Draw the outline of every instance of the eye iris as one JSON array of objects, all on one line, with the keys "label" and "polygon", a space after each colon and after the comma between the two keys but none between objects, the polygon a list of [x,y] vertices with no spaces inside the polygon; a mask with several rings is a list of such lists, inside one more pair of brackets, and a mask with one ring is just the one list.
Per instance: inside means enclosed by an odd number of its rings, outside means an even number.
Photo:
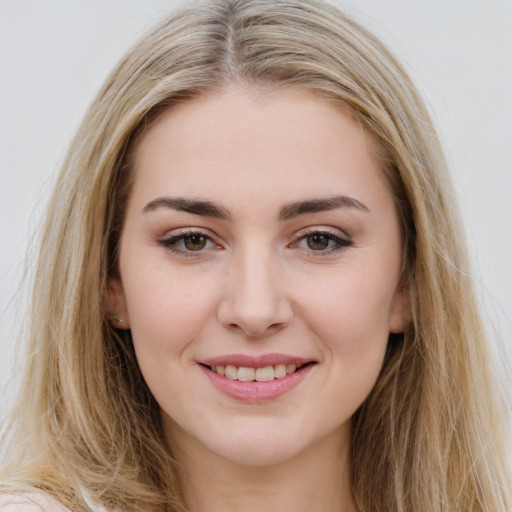
[{"label": "eye iris", "polygon": [[196,251],[204,249],[207,241],[205,237],[200,235],[190,235],[192,236],[185,237],[184,240],[184,244],[187,249],[192,251]]},{"label": "eye iris", "polygon": [[310,249],[315,250],[323,250],[327,248],[329,244],[330,240],[326,235],[320,234],[315,234],[307,237],[307,244]]}]

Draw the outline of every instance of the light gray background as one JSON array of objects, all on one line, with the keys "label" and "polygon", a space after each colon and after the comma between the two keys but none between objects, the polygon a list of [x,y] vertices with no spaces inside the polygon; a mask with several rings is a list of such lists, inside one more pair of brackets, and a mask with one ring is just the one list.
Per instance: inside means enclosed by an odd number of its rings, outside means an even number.
[{"label": "light gray background", "polygon": [[[171,0],[0,0],[0,390],[6,385],[17,343],[16,333],[24,323],[23,296],[18,290],[26,264],[27,247],[39,225],[52,182],[67,145],[84,112],[109,70],[135,38],[177,3]],[[512,163],[512,0],[349,0],[337,2],[384,39],[407,66],[430,106],[445,144],[467,226],[472,256],[491,324],[496,325],[508,353],[512,360]],[[11,383],[2,403],[13,393]]]}]

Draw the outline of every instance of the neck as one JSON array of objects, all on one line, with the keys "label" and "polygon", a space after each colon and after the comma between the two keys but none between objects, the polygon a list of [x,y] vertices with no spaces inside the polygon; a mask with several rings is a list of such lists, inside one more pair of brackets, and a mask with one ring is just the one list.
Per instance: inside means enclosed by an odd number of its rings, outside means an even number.
[{"label": "neck", "polygon": [[347,436],[336,431],[293,459],[269,466],[252,466],[234,463],[223,458],[205,449],[173,443],[173,453],[179,465],[185,498],[190,512],[233,512],[237,511],[252,512],[267,510],[275,512],[352,512],[356,510],[350,489]]}]

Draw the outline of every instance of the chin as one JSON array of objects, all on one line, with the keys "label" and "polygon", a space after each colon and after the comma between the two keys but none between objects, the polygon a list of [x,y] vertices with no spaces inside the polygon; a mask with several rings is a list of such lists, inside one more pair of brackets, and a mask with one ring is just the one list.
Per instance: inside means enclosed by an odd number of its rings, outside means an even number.
[{"label": "chin", "polygon": [[330,436],[346,438],[346,428],[339,429],[339,425],[325,425],[321,428],[313,422],[308,422],[306,418],[294,418],[294,421],[288,421],[284,418],[275,418],[258,421],[254,418],[234,421],[227,436],[224,429],[212,429],[209,436],[201,436],[202,439],[198,439],[208,450],[225,460],[237,464],[256,467],[279,465],[303,457],[307,458],[312,448],[319,448]]},{"label": "chin", "polygon": [[238,438],[240,439],[232,439],[223,446],[219,446],[211,447],[220,457],[232,463],[248,466],[253,466],[258,467],[279,465],[291,460],[299,454],[304,447],[295,442],[293,443],[269,439]]}]

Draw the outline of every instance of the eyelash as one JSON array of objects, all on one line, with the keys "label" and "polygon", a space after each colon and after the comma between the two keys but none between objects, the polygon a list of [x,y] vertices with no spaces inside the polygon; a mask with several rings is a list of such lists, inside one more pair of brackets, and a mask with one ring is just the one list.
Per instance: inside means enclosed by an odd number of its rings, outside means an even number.
[{"label": "eyelash", "polygon": [[308,239],[317,236],[325,237],[328,243],[334,242],[332,246],[316,250],[309,247],[301,248],[311,253],[312,255],[320,257],[326,255],[342,251],[353,245],[353,243],[348,237],[337,234],[325,229],[314,228],[310,228],[306,231],[301,232],[294,243],[290,244],[290,247],[298,247],[299,243],[303,241],[307,244]]},{"label": "eyelash", "polygon": [[170,251],[181,256],[190,257],[198,256],[205,250],[204,248],[195,250],[184,248],[177,248],[177,243],[181,242],[185,243],[186,240],[195,237],[199,237],[205,240],[205,244],[211,244],[216,245],[213,241],[211,235],[205,232],[195,229],[184,229],[178,231],[168,238],[159,241],[158,243]]},{"label": "eyelash", "polygon": [[[309,230],[301,233],[288,247],[302,249],[316,256],[320,256],[341,251],[353,245],[353,243],[349,238],[345,238],[324,229],[312,228]],[[185,248],[178,248],[178,242],[186,243],[186,241],[196,237],[203,239],[206,245],[212,245],[217,247],[210,234],[196,229],[184,229],[177,232],[168,238],[159,241],[159,244],[175,254],[186,257],[191,257],[198,256],[210,247],[199,248],[196,250]],[[328,244],[334,243],[334,245],[321,249],[316,250],[309,247],[298,247],[303,240],[308,244],[308,239],[317,236],[325,237]]]}]

